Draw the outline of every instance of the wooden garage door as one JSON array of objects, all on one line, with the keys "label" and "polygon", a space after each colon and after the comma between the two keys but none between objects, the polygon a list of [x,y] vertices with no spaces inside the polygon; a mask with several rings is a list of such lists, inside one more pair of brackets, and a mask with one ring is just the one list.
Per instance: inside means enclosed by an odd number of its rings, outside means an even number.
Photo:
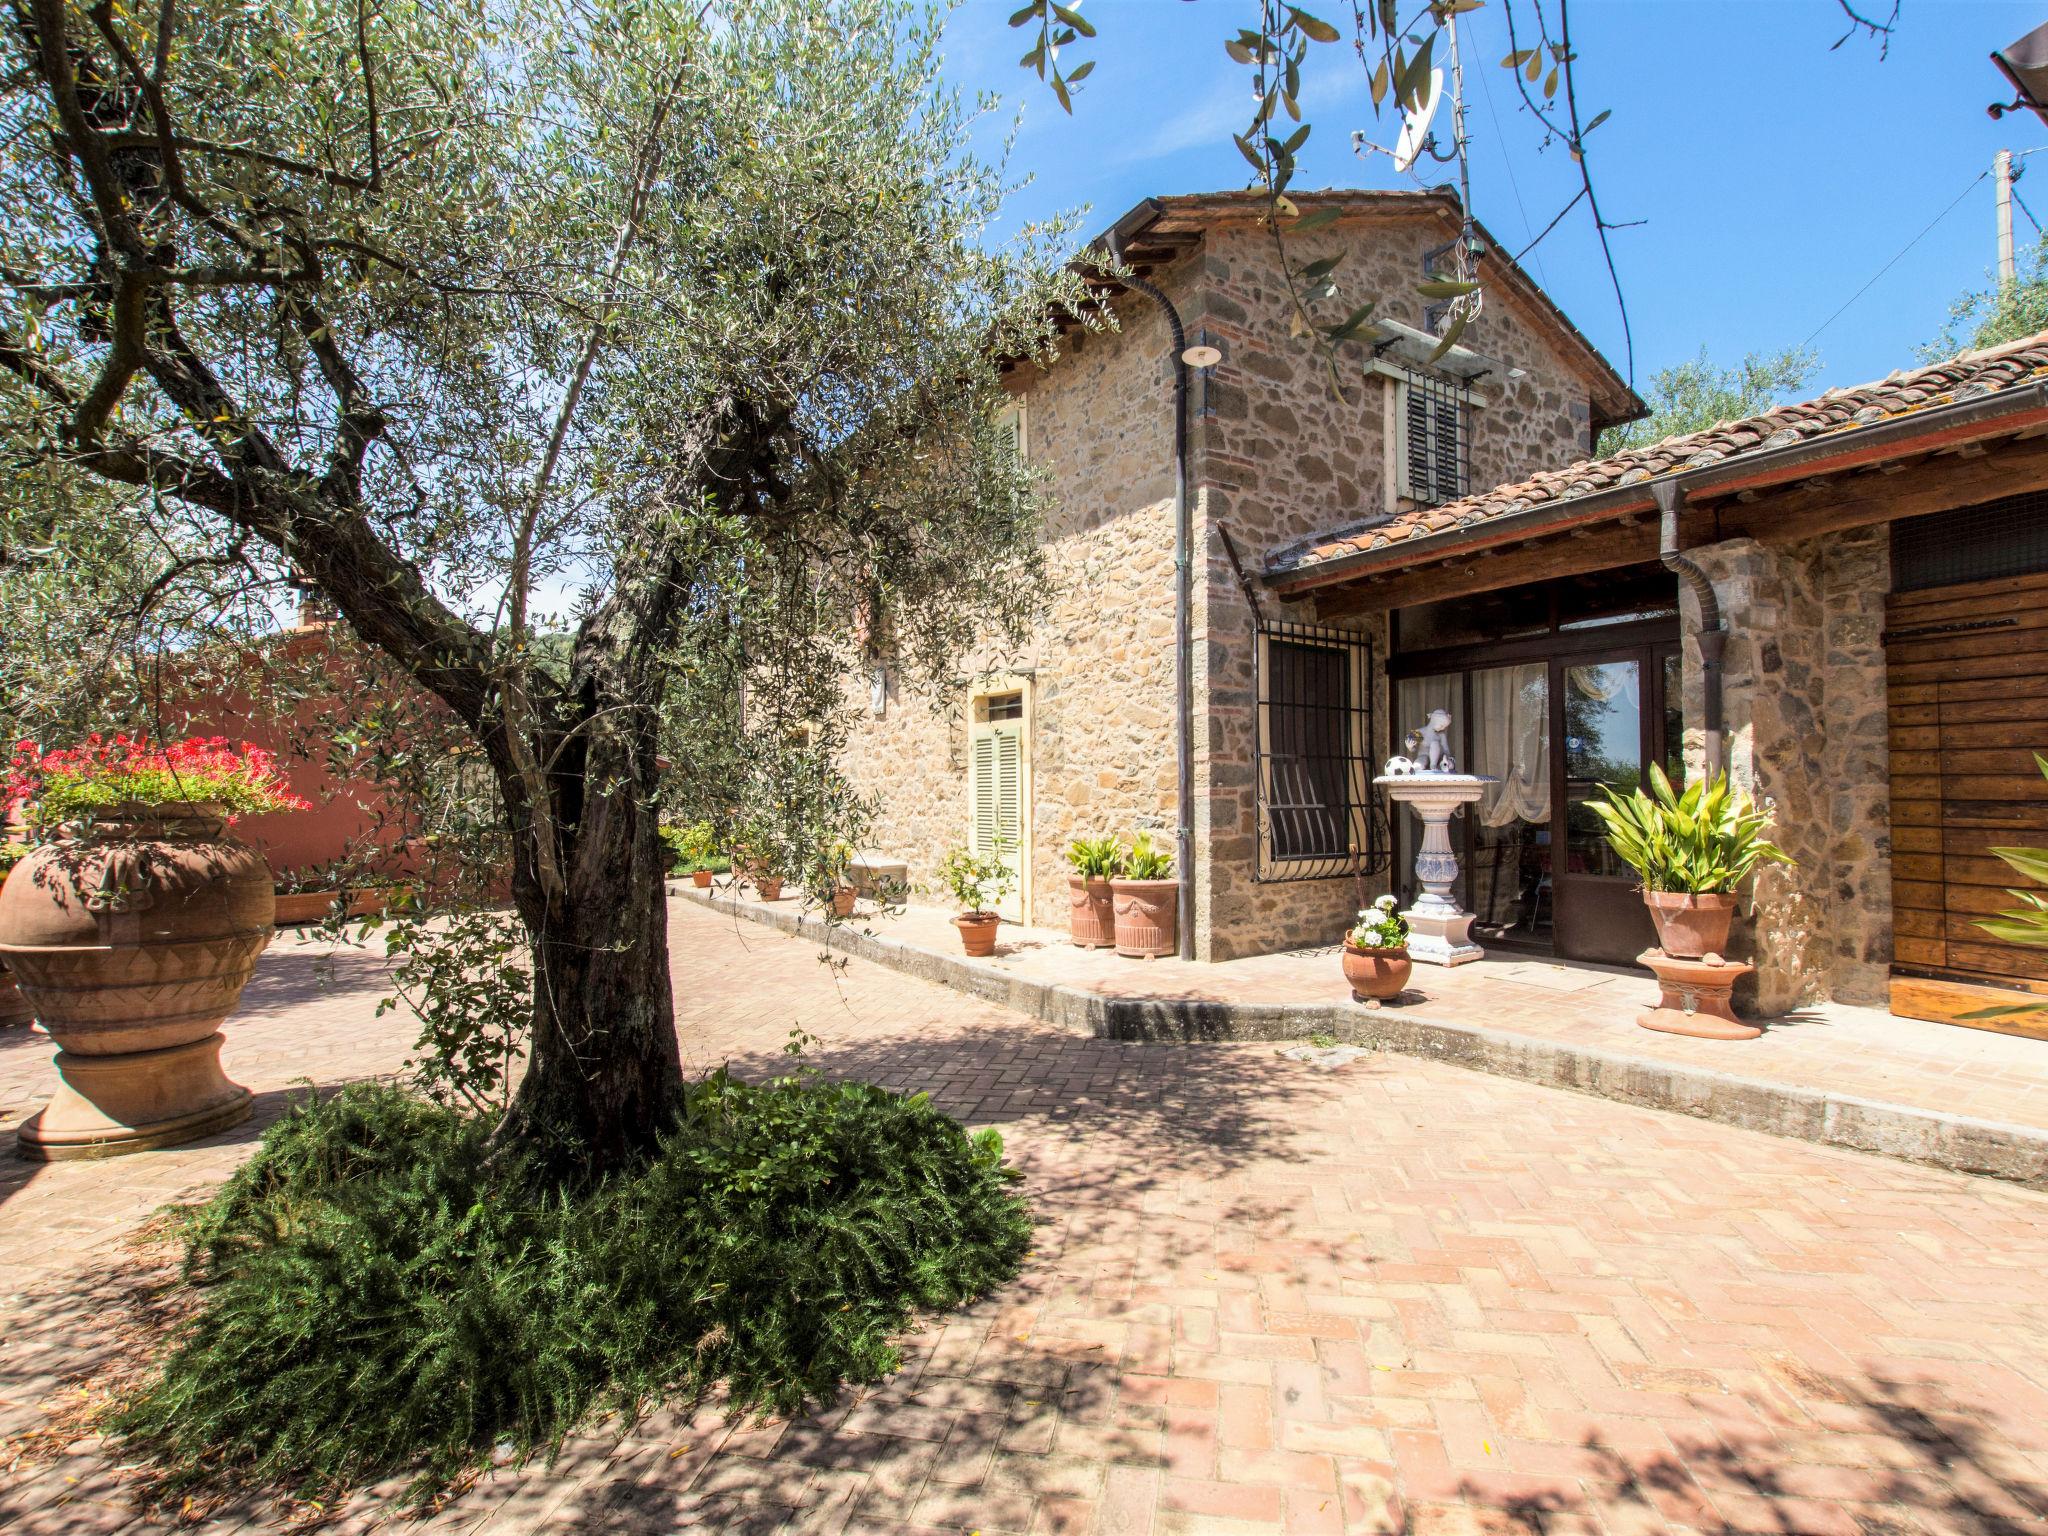
[{"label": "wooden garage door", "polygon": [[[2035,765],[2034,752],[2048,752],[2048,572],[1894,594],[1888,601],[1886,638],[1890,715],[1894,922],[1893,1012],[1968,1023],[1958,1014],[2014,1000],[2013,990],[2048,995],[2048,950],[2008,944],[1982,931],[1976,920],[2014,905],[2005,888],[2024,883],[1987,849],[1996,845],[2048,846],[2048,784]],[[2048,1037],[2048,1019],[1990,1026]]]}]

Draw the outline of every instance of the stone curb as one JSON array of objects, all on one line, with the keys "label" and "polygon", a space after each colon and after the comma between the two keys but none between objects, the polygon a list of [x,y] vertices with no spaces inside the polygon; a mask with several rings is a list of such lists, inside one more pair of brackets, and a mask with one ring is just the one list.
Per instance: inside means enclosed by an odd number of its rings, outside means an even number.
[{"label": "stone curb", "polygon": [[670,894],[1004,1006],[1073,1031],[1124,1041],[1294,1040],[1321,1032],[1342,1040],[1526,1081],[1775,1134],[2048,1189],[2048,1131],[1850,1096],[1462,1025],[1340,1004],[1263,1004],[1107,997],[1068,985],[1013,975],[981,961],[938,953],[866,930],[856,918],[832,924],[792,903],[768,908],[673,884]]}]

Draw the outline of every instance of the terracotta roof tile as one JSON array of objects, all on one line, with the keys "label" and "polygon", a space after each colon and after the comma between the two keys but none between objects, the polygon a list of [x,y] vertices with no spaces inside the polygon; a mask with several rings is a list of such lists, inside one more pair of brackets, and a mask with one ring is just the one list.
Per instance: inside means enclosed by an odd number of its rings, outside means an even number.
[{"label": "terracotta roof tile", "polygon": [[1269,577],[1291,576],[1344,557],[1457,528],[1473,528],[1504,515],[1572,501],[1620,486],[1637,484],[1675,470],[1722,464],[1746,454],[1778,450],[1834,432],[1855,431],[1923,409],[1993,393],[2048,375],[2048,331],[2018,341],[1954,357],[1916,370],[1901,370],[1868,384],[1832,389],[1814,399],[1782,405],[1753,418],[1724,423],[1600,459],[1587,459],[1446,504],[1356,520],[1272,551],[1264,568]]}]

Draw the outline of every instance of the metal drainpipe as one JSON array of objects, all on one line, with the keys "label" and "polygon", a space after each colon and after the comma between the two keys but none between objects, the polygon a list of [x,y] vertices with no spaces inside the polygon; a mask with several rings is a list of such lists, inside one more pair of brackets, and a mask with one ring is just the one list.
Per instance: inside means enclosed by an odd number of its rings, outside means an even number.
[{"label": "metal drainpipe", "polygon": [[[1133,274],[1120,279],[1126,286],[1152,300],[1164,313],[1171,331],[1174,374],[1175,666],[1177,801],[1175,857],[1178,874],[1178,926],[1180,959],[1194,958],[1194,860],[1192,838],[1193,771],[1192,756],[1190,649],[1190,538],[1187,465],[1187,422],[1188,366],[1183,356],[1187,348],[1184,328],[1176,307],[1160,288]],[[1124,265],[1120,244],[1112,238],[1108,253],[1119,266]]]},{"label": "metal drainpipe", "polygon": [[1674,479],[1654,483],[1651,490],[1660,509],[1659,561],[1684,580],[1697,598],[1700,628],[1697,638],[1702,662],[1704,733],[1704,764],[1708,778],[1726,769],[1722,759],[1723,715],[1723,662],[1728,634],[1713,584],[1703,568],[1680,549],[1679,515],[1684,503],[1684,486]]}]

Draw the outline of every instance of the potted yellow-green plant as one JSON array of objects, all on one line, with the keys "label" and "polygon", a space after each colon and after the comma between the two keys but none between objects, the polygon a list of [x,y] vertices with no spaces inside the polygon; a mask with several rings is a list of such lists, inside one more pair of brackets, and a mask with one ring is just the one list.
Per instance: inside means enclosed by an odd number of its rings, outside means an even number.
[{"label": "potted yellow-green plant", "polygon": [[1763,836],[1770,818],[1722,774],[1694,782],[1678,793],[1658,764],[1650,765],[1649,787],[1622,794],[1602,785],[1603,800],[1587,801],[1588,809],[1601,819],[1612,850],[1642,878],[1642,892],[1665,954],[1678,960],[1724,955],[1741,885],[1761,862],[1792,863],[1789,856]]},{"label": "potted yellow-green plant", "polygon": [[1150,958],[1174,954],[1178,949],[1178,890],[1172,853],[1155,845],[1148,832],[1139,832],[1124,855],[1122,871],[1111,879],[1114,946],[1119,955]]},{"label": "potted yellow-green plant", "polygon": [[709,822],[700,821],[678,831],[665,829],[677,870],[689,873],[695,886],[700,889],[711,887],[714,872],[710,865],[717,851],[716,833]]},{"label": "potted yellow-green plant", "polygon": [[812,870],[812,892],[839,919],[851,917],[854,913],[857,894],[851,875],[855,849],[845,840],[833,840],[820,848]]},{"label": "potted yellow-green plant", "polygon": [[1070,877],[1070,938],[1075,945],[1092,949],[1114,945],[1114,912],[1113,879],[1124,871],[1125,853],[1120,841],[1111,835],[1075,839],[1068,847],[1068,858],[1074,872]]},{"label": "potted yellow-green plant", "polygon": [[1637,1016],[1638,1025],[1650,1030],[1724,1041],[1754,1039],[1762,1030],[1733,1012],[1732,988],[1754,968],[1725,954],[1739,888],[1761,862],[1791,863],[1790,858],[1762,835],[1769,818],[1720,774],[1676,792],[1660,767],[1650,766],[1648,787],[1623,795],[1603,786],[1604,799],[1587,803],[1604,825],[1610,846],[1641,878],[1644,899],[1658,932],[1659,944],[1638,957],[1660,982],[1659,1004]]},{"label": "potted yellow-green plant", "polygon": [[977,957],[993,955],[1001,918],[992,906],[1015,882],[1016,876],[1004,859],[1001,846],[986,856],[977,856],[964,847],[957,847],[949,851],[939,867],[939,878],[963,910],[952,920],[959,931],[966,954]]}]

